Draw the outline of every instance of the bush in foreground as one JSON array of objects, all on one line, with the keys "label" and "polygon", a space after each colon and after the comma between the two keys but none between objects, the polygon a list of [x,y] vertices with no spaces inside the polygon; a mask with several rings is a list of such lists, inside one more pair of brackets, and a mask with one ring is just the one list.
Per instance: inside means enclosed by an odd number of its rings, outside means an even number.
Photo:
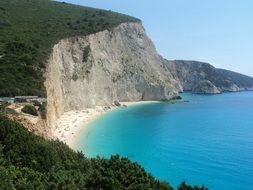
[{"label": "bush in foreground", "polygon": [[203,186],[199,187],[200,186],[193,186],[193,187],[187,184],[185,183],[187,182],[183,182],[178,186],[178,190],[207,190],[209,189]]},{"label": "bush in foreground", "polygon": [[32,105],[26,105],[20,110],[23,112],[34,116],[38,116],[38,114],[36,108]]},{"label": "bush in foreground", "polygon": [[[139,165],[130,161],[129,159],[117,156],[113,156],[109,159],[99,158],[87,159],[82,153],[74,151],[64,144],[58,141],[48,141],[29,132],[18,123],[9,120],[5,117],[0,115],[0,189],[4,190],[11,189],[72,189],[107,190],[172,190],[172,188],[168,183],[159,181],[149,174]],[[207,190],[205,189],[193,189],[188,190]],[[181,188],[180,190],[185,190]]]}]

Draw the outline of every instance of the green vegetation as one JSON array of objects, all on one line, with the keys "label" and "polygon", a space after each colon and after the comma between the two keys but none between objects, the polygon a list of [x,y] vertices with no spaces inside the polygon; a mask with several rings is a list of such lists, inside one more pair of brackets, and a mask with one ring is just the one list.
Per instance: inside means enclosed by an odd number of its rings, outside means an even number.
[{"label": "green vegetation", "polygon": [[[137,163],[133,163],[126,158],[121,158],[118,156],[113,156],[109,159],[100,158],[88,159],[82,153],[74,151],[64,144],[58,141],[47,141],[40,137],[29,132],[18,123],[9,120],[5,117],[0,115],[0,190],[19,189],[23,189],[27,190],[32,189],[82,189],[105,190],[172,190],[169,184],[156,180],[141,167]],[[202,188],[188,186],[184,183],[179,186],[177,190],[207,190]]]},{"label": "green vegetation", "polygon": [[36,108],[32,105],[26,105],[20,110],[23,112],[34,116],[38,116],[38,113]]},{"label": "green vegetation", "polygon": [[72,78],[72,80],[77,81],[78,77],[77,73],[73,73]]},{"label": "green vegetation", "polygon": [[[109,30],[123,22],[140,22],[135,18],[114,12],[72,5],[70,4],[57,2],[46,0],[0,0],[0,74],[0,96],[31,95],[46,96],[43,81],[43,74],[45,70],[45,64],[48,57],[54,44],[63,38],[81,35],[86,35],[107,29]],[[87,61],[87,56],[90,48],[86,48],[83,59]]]},{"label": "green vegetation", "polygon": [[17,116],[19,115],[19,113],[13,109],[9,108],[5,108],[5,114]]},{"label": "green vegetation", "polygon": [[85,49],[83,51],[83,60],[81,61],[86,62],[88,61],[88,57],[90,53],[91,49],[90,50],[90,46],[89,46],[85,47]]},{"label": "green vegetation", "polygon": [[3,103],[1,104],[0,105],[0,113],[4,113],[7,106],[11,105],[7,103]]},{"label": "green vegetation", "polygon": [[42,119],[46,119],[46,102],[44,102],[40,103],[39,101],[35,100],[34,102],[33,100],[33,105],[37,107],[38,107],[38,111],[39,111],[42,118]]},{"label": "green vegetation", "polygon": [[178,188],[178,190],[207,190],[209,189],[203,186],[201,187],[195,186],[193,187],[189,185],[184,182],[182,182]]},{"label": "green vegetation", "polygon": [[7,103],[2,103],[4,104],[0,104],[0,114],[7,115],[12,115],[17,116],[20,114],[13,109],[7,107],[11,104]]}]

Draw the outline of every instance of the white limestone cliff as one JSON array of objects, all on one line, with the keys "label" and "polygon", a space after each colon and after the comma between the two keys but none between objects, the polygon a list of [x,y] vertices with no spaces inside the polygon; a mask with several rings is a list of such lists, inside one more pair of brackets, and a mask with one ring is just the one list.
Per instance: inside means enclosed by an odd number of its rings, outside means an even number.
[{"label": "white limestone cliff", "polygon": [[168,70],[164,67],[163,60],[157,53],[153,44],[146,34],[144,29],[140,23],[124,23],[113,29],[100,32],[87,36],[83,36],[64,39],[55,45],[48,61],[47,68],[45,85],[47,90],[47,123],[49,127],[53,128],[55,122],[64,112],[100,106],[112,105],[114,101],[129,101],[152,100],[168,100],[177,95],[178,91],[182,90],[180,85],[172,76]]}]

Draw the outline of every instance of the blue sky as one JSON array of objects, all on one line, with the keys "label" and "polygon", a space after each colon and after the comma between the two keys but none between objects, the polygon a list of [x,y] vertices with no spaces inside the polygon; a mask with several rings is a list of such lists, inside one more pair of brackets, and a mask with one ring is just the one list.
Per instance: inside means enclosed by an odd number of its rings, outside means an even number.
[{"label": "blue sky", "polygon": [[155,44],[158,52],[164,57],[168,59],[177,59],[196,60],[208,62],[219,68],[223,68],[239,72],[253,76],[253,0],[157,0],[153,1],[149,0],[127,0],[123,1],[117,0],[63,0],[66,2],[87,6],[106,9],[131,15],[141,19],[148,34]]}]

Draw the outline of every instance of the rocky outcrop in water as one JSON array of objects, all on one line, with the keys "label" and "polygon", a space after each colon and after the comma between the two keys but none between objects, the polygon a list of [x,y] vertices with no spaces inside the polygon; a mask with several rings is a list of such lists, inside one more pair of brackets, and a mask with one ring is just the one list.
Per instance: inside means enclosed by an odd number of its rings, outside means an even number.
[{"label": "rocky outcrop in water", "polygon": [[164,60],[164,64],[167,68],[172,74],[175,79],[179,81],[182,86],[184,91],[188,91],[206,93],[210,94],[211,93],[215,94],[221,92],[235,92],[243,90],[253,90],[253,78],[248,76],[243,75],[238,73],[222,69],[218,69],[207,63],[200,62],[194,61],[188,61],[178,60],[172,61]]}]

